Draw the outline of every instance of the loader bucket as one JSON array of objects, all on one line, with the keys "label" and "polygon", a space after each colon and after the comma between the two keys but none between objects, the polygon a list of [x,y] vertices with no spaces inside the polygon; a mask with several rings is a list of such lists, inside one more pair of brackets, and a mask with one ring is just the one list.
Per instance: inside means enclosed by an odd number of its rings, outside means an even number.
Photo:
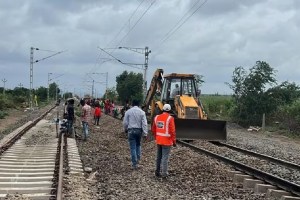
[{"label": "loader bucket", "polygon": [[223,141],[227,139],[227,136],[226,121],[215,120],[211,120],[189,119],[181,119],[177,118],[175,120],[176,134],[176,138],[179,139],[185,139],[189,140],[198,139],[212,141]]}]

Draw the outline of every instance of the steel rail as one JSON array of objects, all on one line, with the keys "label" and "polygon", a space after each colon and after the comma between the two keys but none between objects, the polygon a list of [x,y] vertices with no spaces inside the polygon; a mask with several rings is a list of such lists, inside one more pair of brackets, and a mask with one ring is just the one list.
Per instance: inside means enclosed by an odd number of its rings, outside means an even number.
[{"label": "steel rail", "polygon": [[210,142],[213,144],[219,146],[224,146],[226,147],[234,150],[240,152],[266,160],[284,166],[295,169],[300,171],[300,165],[298,165],[294,163],[280,159],[276,158],[263,154],[259,153],[249,150],[235,146],[231,145],[221,142]]},{"label": "steel rail", "polygon": [[277,187],[285,190],[290,192],[295,195],[300,196],[300,185],[295,184],[284,179],[274,176],[270,174],[251,167],[236,161],[230,159],[219,155],[201,148],[195,146],[191,144],[178,140],[178,143],[182,145],[190,148],[197,152],[202,153],[209,156],[231,165],[238,170],[243,172],[256,178],[264,181],[270,184],[277,186]]}]

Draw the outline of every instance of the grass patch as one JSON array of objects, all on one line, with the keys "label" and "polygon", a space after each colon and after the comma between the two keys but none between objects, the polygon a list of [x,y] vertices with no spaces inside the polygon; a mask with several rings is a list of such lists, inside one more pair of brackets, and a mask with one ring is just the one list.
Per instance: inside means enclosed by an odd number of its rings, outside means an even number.
[{"label": "grass patch", "polygon": [[229,118],[229,114],[232,107],[233,106],[232,97],[228,95],[202,95],[200,99],[203,105],[204,109],[204,110],[208,115],[209,118],[214,119],[228,120]]}]

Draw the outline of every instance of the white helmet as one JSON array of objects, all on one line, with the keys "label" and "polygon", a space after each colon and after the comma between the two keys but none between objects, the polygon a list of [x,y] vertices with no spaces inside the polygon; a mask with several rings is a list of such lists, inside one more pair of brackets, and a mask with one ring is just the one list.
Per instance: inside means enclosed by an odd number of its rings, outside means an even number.
[{"label": "white helmet", "polygon": [[163,111],[170,111],[171,110],[171,106],[168,104],[164,104],[163,109]]}]

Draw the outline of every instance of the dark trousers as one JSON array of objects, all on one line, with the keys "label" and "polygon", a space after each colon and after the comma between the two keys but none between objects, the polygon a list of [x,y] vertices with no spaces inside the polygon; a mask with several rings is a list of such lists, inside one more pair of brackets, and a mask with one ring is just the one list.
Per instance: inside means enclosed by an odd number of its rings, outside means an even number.
[{"label": "dark trousers", "polygon": [[99,125],[100,116],[95,116],[94,119],[94,125]]}]

